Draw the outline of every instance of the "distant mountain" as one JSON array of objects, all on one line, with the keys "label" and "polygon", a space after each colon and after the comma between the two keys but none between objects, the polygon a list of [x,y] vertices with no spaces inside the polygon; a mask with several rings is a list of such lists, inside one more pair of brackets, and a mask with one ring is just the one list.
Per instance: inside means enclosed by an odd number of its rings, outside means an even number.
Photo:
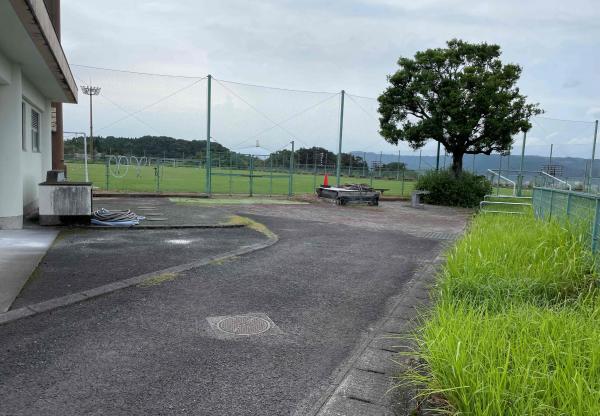
[{"label": "distant mountain", "polygon": [[[586,168],[589,164],[589,159],[569,157],[553,157],[552,164],[561,166],[563,171],[562,177],[580,178],[584,177],[586,173]],[[472,171],[474,166],[475,171],[480,174],[485,174],[488,169],[499,170],[501,160],[500,155],[476,155],[473,166],[473,155],[466,155],[462,163],[465,170]],[[524,171],[539,171],[544,166],[550,163],[548,157],[538,156],[528,156],[526,155],[524,159]],[[520,167],[520,155],[502,156],[502,170],[518,170]],[[410,156],[401,156],[400,161],[406,164],[408,169],[413,170],[419,170],[419,156],[408,155]],[[428,170],[436,167],[436,156],[421,156],[421,170]],[[376,153],[350,152],[353,154],[361,157],[365,157],[370,166],[380,161],[380,154]],[[381,159],[383,164],[397,162],[399,156],[388,154],[382,154]],[[595,176],[600,176],[600,160],[594,161],[594,168]],[[450,155],[447,155],[445,163],[446,168],[450,166],[452,160]],[[444,158],[442,154],[440,158],[440,167],[444,167]]]}]

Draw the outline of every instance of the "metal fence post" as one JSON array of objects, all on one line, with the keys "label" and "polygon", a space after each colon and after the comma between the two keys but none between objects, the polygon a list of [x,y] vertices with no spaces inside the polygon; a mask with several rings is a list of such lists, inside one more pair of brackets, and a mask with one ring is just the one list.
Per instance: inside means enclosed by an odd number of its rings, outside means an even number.
[{"label": "metal fence post", "polygon": [[590,168],[589,173],[588,188],[588,192],[591,192],[592,181],[593,177],[593,165],[595,157],[596,144],[597,140],[598,124],[598,120],[595,121],[594,136],[592,154]]},{"label": "metal fence post", "polygon": [[554,194],[554,190],[552,188],[550,191],[550,200],[549,215],[549,219],[553,218],[552,217],[553,205]]},{"label": "metal fence post", "polygon": [[566,214],[568,219],[570,220],[570,215],[572,199],[572,195],[569,191],[567,198]]},{"label": "metal fence post", "polygon": [[597,198],[595,198],[595,211],[593,227],[592,234],[592,242],[591,249],[592,247],[592,252],[596,252],[597,242],[598,224],[600,205],[600,200]]},{"label": "metal fence post", "polygon": [[229,176],[229,194],[231,197],[232,193],[232,188],[233,170],[233,153],[230,152],[230,157]]},{"label": "metal fence post", "polygon": [[269,191],[269,196],[272,196],[273,180],[273,161],[272,154],[269,158],[270,162],[270,172]]},{"label": "metal fence post", "polygon": [[250,155],[249,170],[249,196],[252,197],[253,195],[253,157],[254,156]]},{"label": "metal fence post", "polygon": [[211,164],[212,164],[210,144],[211,142],[211,86],[212,76],[209,74],[207,77],[207,121],[206,125],[207,129],[206,134],[206,175],[205,192],[210,195],[212,190],[211,189]]},{"label": "metal fence post", "polygon": [[343,125],[344,109],[344,102],[345,92],[343,89],[341,92],[340,121],[339,130],[339,140],[336,171],[336,181],[338,188],[340,185],[341,168],[342,150]]},{"label": "metal fence post", "polygon": [[313,153],[313,191],[316,191],[316,186],[317,170],[316,157]]},{"label": "metal fence post", "polygon": [[[289,171],[288,195],[290,197],[292,196],[293,192],[293,174],[294,154],[294,142],[292,139],[291,143],[291,147]],[[341,144],[341,140],[340,138],[340,142]]]},{"label": "metal fence post", "polygon": [[526,142],[526,138],[527,132],[525,131],[523,135],[522,149],[521,152],[520,166],[519,175],[517,183],[517,196],[522,196],[523,177],[524,161],[524,155]]},{"label": "metal fence post", "polygon": [[160,191],[160,161],[161,160],[157,159],[156,172],[155,170],[156,176],[156,193],[159,193]]},{"label": "metal fence post", "polygon": [[405,178],[405,174],[406,170],[403,170],[402,173],[402,177],[401,192],[401,196],[404,196],[404,192]]},{"label": "metal fence post", "polygon": [[109,189],[109,169],[110,157],[106,158],[105,171],[106,178],[105,181],[106,187],[106,191],[110,190]]}]

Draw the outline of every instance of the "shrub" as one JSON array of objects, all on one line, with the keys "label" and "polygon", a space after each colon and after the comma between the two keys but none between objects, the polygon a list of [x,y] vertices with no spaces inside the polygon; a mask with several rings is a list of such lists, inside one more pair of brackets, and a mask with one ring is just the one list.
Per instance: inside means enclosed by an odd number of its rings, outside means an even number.
[{"label": "shrub", "polygon": [[462,172],[457,178],[450,170],[442,170],[438,171],[431,171],[418,178],[415,189],[428,191],[431,193],[423,196],[424,202],[436,205],[441,205],[467,207],[475,207],[482,201],[485,195],[490,193],[492,188],[490,183],[484,176],[480,176],[467,172]]}]

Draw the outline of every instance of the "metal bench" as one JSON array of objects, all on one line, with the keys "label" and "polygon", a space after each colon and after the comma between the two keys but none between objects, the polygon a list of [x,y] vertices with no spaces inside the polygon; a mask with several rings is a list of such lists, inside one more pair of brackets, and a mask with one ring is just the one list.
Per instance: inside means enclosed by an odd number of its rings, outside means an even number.
[{"label": "metal bench", "polygon": [[430,194],[430,191],[422,190],[413,190],[411,196],[411,206],[414,208],[423,208],[423,205],[420,200],[422,195],[426,195]]}]

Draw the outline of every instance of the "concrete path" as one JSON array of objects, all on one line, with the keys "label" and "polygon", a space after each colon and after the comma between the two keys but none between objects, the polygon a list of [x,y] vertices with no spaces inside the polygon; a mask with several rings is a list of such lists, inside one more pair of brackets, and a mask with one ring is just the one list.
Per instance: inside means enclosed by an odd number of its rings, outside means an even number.
[{"label": "concrete path", "polygon": [[[279,242],[262,250],[180,271],[175,278],[144,287],[131,286],[106,295],[0,326],[0,411],[13,415],[61,414],[162,415],[196,414],[201,415],[354,415],[390,414],[388,396],[384,395],[390,381],[390,348],[374,339],[374,334],[401,329],[400,320],[409,316],[400,307],[413,296],[426,297],[422,286],[415,295],[412,288],[419,271],[437,258],[444,243],[463,230],[468,213],[454,210],[437,210],[428,214],[406,211],[402,205],[385,208],[398,211],[391,221],[377,211],[313,205],[286,212],[280,207],[245,207],[237,212],[257,211],[252,216],[279,236]],[[379,384],[383,390],[368,390],[370,382]],[[402,232],[398,218],[402,218],[408,232]]]},{"label": "concrete path", "polygon": [[0,313],[6,312],[11,306],[13,302],[32,273],[36,268],[38,264],[52,244],[58,233],[56,229],[40,228],[32,228],[34,229],[12,230],[0,230]]}]

